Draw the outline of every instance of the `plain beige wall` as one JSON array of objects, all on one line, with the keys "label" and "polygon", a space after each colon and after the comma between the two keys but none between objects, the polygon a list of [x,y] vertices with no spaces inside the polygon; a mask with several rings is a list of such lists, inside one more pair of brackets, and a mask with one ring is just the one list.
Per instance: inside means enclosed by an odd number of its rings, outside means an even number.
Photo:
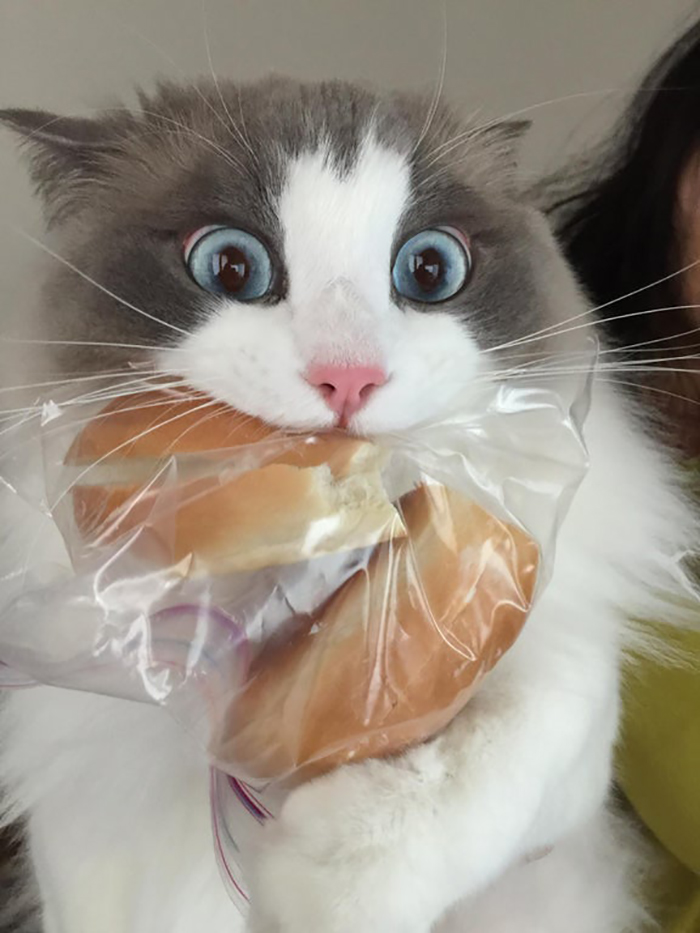
[{"label": "plain beige wall", "polygon": [[[319,0],[0,0],[0,106],[33,106],[83,114],[116,96],[131,101],[133,84],[149,84],[157,73],[184,77],[209,71],[207,40],[217,75],[248,79],[272,70],[305,77],[357,77],[383,85],[434,87],[440,72],[444,49],[443,8],[447,24],[445,94],[468,112],[480,107],[487,118],[527,108],[535,123],[525,156],[532,171],[555,166],[585,140],[597,134],[615,114],[652,56],[666,45],[698,9],[698,0]],[[0,145],[0,334],[16,333],[22,317],[21,302],[36,250],[7,225],[39,232],[38,215],[9,133],[1,132]]]}]

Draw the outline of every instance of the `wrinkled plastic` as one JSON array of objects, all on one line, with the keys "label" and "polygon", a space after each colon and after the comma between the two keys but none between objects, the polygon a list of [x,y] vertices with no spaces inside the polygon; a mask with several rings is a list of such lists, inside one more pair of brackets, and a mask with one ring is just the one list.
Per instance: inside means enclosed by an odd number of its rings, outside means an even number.
[{"label": "wrinkled plastic", "polygon": [[[557,529],[588,463],[580,429],[587,410],[590,356],[561,378],[482,385],[447,418],[403,434],[373,438],[350,520],[321,510],[302,497],[292,518],[282,483],[299,469],[329,469],[330,483],[346,482],[345,465],[358,442],[348,437],[267,435],[259,442],[233,447],[222,437],[209,449],[159,448],[157,425],[167,420],[161,394],[132,396],[138,408],[153,407],[142,428],[153,447],[132,458],[123,439],[105,455],[86,450],[87,427],[104,415],[104,400],[73,406],[56,394],[44,403],[41,423],[23,431],[0,466],[7,488],[22,496],[61,532],[63,558],[23,555],[17,573],[3,579],[0,625],[0,683],[10,688],[42,683],[165,705],[202,744],[211,760],[214,839],[229,891],[243,905],[245,857],[292,785],[350,761],[395,753],[444,729],[515,641],[551,572]],[[195,435],[202,420],[213,417],[210,401],[170,388],[167,403]],[[250,501],[281,498],[259,528],[250,526]],[[42,483],[29,485],[23,459],[40,449],[44,465]],[[244,546],[231,530],[247,520]],[[119,400],[112,419],[130,411],[129,401]]]}]

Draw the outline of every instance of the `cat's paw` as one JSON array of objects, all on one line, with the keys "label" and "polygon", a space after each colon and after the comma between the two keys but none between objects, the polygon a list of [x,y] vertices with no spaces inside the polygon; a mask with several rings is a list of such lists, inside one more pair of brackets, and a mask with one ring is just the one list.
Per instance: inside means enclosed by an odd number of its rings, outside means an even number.
[{"label": "cat's paw", "polygon": [[401,780],[390,763],[373,762],[340,770],[293,792],[258,855],[252,888],[254,900],[248,933],[428,933],[434,921],[448,905],[443,902],[440,836],[426,787],[415,772],[412,780]]}]

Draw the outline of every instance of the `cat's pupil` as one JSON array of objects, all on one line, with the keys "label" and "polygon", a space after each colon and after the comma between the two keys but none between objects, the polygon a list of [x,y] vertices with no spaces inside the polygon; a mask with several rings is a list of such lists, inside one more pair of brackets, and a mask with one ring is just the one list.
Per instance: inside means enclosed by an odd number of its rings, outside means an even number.
[{"label": "cat's pupil", "polygon": [[415,253],[411,258],[412,273],[419,287],[426,292],[432,291],[441,283],[444,273],[443,257],[437,249],[429,247],[419,253]]},{"label": "cat's pupil", "polygon": [[240,249],[234,246],[228,246],[218,253],[215,260],[215,272],[221,284],[226,291],[234,293],[240,291],[245,285],[250,275],[251,270],[249,257]]}]

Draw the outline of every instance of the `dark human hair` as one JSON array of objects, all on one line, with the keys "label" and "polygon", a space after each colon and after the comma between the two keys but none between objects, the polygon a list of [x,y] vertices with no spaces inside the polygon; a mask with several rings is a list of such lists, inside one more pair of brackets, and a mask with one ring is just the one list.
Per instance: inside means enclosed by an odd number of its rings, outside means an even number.
[{"label": "dark human hair", "polygon": [[[691,156],[700,149],[700,20],[658,59],[637,91],[612,136],[614,152],[605,154],[601,162],[578,189],[557,201],[552,208],[560,238],[571,261],[596,303],[605,303],[671,274],[676,251],[675,218],[679,177]],[[670,279],[629,300],[636,306],[649,307],[660,296],[676,299],[678,283]],[[640,321],[629,325],[638,336]],[[619,305],[607,317],[620,314]]]},{"label": "dark human hair", "polygon": [[[643,314],[656,308],[670,309],[683,304],[681,294],[682,275],[673,275],[681,266],[677,213],[679,181],[688,162],[700,149],[700,20],[687,30],[655,63],[642,82],[605,148],[590,159],[576,180],[567,180],[568,193],[560,188],[550,209],[556,232],[568,258],[595,305],[605,305],[599,312],[612,341],[631,358],[650,361],[649,342],[660,351],[655,357],[671,356],[679,347],[678,337],[694,326],[684,308]],[[698,388],[692,393],[700,399],[700,369],[691,379]],[[695,410],[682,409],[681,417],[699,420]],[[644,342],[647,349],[633,349]]]}]

